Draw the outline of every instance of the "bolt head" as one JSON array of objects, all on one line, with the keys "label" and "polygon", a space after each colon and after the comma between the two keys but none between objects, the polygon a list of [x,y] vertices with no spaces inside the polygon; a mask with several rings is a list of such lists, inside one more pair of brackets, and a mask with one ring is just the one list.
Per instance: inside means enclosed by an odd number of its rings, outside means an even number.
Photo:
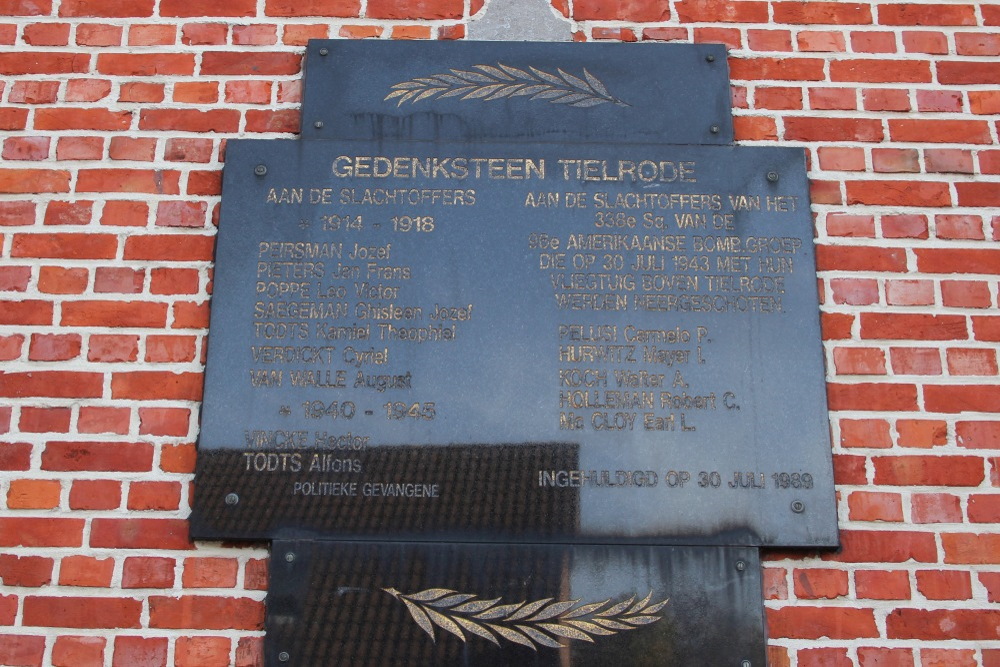
[{"label": "bolt head", "polygon": [[712,54],[710,54],[705,57],[706,61],[711,63],[715,61],[715,56]]},{"label": "bolt head", "polygon": [[802,501],[796,500],[791,503],[791,510],[796,513],[803,513],[805,509],[805,505]]},{"label": "bolt head", "polygon": [[238,494],[234,493],[230,493],[225,496],[225,501],[226,505],[233,506],[237,505],[239,502],[239,498]]},{"label": "bolt head", "polygon": [[743,572],[746,568],[746,563],[741,560],[737,560],[735,566],[738,572],[739,571]]},{"label": "bolt head", "polygon": [[769,171],[767,174],[767,180],[770,182],[776,182],[779,180],[779,176],[777,172],[773,171]]},{"label": "bolt head", "polygon": [[328,55],[329,51],[327,48],[322,48],[318,50],[319,55],[324,56]]},{"label": "bolt head", "polygon": [[720,127],[717,125],[712,125],[710,128],[710,132],[713,134],[718,134],[720,131]]},{"label": "bolt head", "polygon": [[288,662],[290,659],[290,655],[287,651],[283,651],[278,654],[278,660],[281,662]]},{"label": "bolt head", "polygon": [[258,176],[263,176],[267,173],[267,169],[266,165],[262,164],[257,164],[254,169],[254,174]]},{"label": "bolt head", "polygon": [[322,121],[315,121],[313,125],[316,129],[320,129],[324,127],[324,122]]},{"label": "bolt head", "polygon": [[285,554],[285,558],[286,562],[290,563],[294,561],[296,557],[296,556],[294,552],[288,552]]}]

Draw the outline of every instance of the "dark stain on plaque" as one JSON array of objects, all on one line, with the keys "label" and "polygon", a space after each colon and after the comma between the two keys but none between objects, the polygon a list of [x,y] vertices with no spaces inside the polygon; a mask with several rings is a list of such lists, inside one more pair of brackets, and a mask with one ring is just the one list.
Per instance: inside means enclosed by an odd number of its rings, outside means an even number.
[{"label": "dark stain on plaque", "polygon": [[765,650],[760,571],[756,549],[744,548],[427,544],[302,541],[273,542],[266,624],[268,665],[545,665],[600,666],[612,664],[647,665],[765,665]]}]

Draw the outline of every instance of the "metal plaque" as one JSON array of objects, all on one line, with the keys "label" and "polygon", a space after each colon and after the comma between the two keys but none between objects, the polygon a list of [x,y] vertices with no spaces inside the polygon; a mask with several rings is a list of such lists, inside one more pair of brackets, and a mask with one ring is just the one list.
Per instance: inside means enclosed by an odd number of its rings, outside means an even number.
[{"label": "metal plaque", "polygon": [[200,538],[383,537],[412,540],[836,546],[837,530],[809,201],[802,149],[768,147],[380,142],[230,141],[227,147],[192,533]]},{"label": "metal plaque", "polygon": [[268,665],[524,665],[568,667],[613,665],[764,666],[766,661],[760,570],[756,548],[574,546],[365,543],[310,541],[274,541],[272,550],[266,624],[266,660]]},{"label": "metal plaque", "polygon": [[705,44],[574,44],[509,42],[442,42],[311,40],[307,48],[301,130],[302,139],[404,139],[480,141],[502,140],[682,143],[686,144],[725,144],[733,142],[729,81],[725,46]]}]

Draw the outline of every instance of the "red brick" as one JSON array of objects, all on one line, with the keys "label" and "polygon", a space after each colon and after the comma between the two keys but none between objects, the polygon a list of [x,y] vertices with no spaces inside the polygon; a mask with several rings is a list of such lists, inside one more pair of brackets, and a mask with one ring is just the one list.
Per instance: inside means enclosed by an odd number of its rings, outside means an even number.
[{"label": "red brick", "polygon": [[890,348],[891,364],[894,372],[898,375],[941,375],[943,371],[940,352],[937,348],[895,348]]},{"label": "red brick", "polygon": [[873,522],[877,521],[892,522],[903,522],[903,515],[901,497],[898,493],[856,491],[850,494],[848,498],[849,518],[854,521],[862,521]]},{"label": "red brick", "polygon": [[917,249],[918,270],[931,273],[975,273],[1000,274],[1000,250],[972,249]]},{"label": "red brick", "polygon": [[896,600],[906,600],[911,598],[908,574],[904,571],[858,570],[854,572],[856,590],[858,598],[863,599]]},{"label": "red brick", "polygon": [[36,233],[15,235],[11,250],[11,257],[53,258],[66,259],[114,259],[117,253],[118,238],[113,234],[69,233],[63,232],[50,234]]},{"label": "red brick", "polygon": [[26,596],[23,601],[24,626],[78,628],[138,628],[142,605],[139,600],[128,598],[96,597],[62,597]]},{"label": "red brick", "polygon": [[12,291],[25,292],[31,279],[31,266],[7,266],[5,267],[0,267],[0,291]]},{"label": "red brick", "polygon": [[256,12],[256,0],[221,0],[217,2],[207,3],[196,0],[161,0],[160,7],[160,15],[166,17],[194,17],[211,16],[244,17],[254,16]]},{"label": "red brick", "polygon": [[986,240],[983,230],[983,219],[977,215],[961,215],[957,214],[951,215],[943,214],[935,216],[935,236],[942,239]]},{"label": "red brick", "polygon": [[973,316],[972,319],[974,335],[974,339],[985,341],[1000,341],[1000,317],[979,317]]},{"label": "red brick", "polygon": [[43,225],[86,225],[91,221],[93,210],[93,201],[59,201],[50,201],[46,207]]},{"label": "red brick", "polygon": [[917,588],[928,600],[969,600],[972,596],[970,573],[963,571],[947,571],[925,570],[916,572]]},{"label": "red brick", "polygon": [[122,587],[127,589],[142,588],[171,588],[174,583],[174,571],[176,562],[173,558],[161,557],[129,557],[124,560],[122,580]]},{"label": "red brick", "polygon": [[75,480],[70,488],[69,504],[70,508],[76,510],[106,510],[117,509],[121,504],[121,483],[117,481],[105,480]]},{"label": "red brick", "polygon": [[109,148],[109,157],[113,160],[151,161],[155,158],[156,144],[156,140],[148,138],[136,138],[130,137],[118,136],[112,138]]},{"label": "red brick", "polygon": [[180,444],[178,445],[163,445],[160,460],[160,466],[162,470],[166,472],[183,473],[193,473],[195,469],[196,451],[193,444]]},{"label": "red brick", "polygon": [[937,69],[938,79],[941,84],[950,85],[985,84],[1000,84],[1000,63],[993,61],[957,61],[937,62]]},{"label": "red brick", "polygon": [[81,169],[78,176],[77,187],[78,192],[122,193],[179,194],[179,173],[175,171],[169,171],[146,169]]},{"label": "red brick", "polygon": [[828,383],[828,398],[830,410],[887,411],[917,411],[916,392],[915,384],[886,384],[866,383],[850,384]]},{"label": "red brick", "polygon": [[67,269],[60,267],[41,267],[39,274],[38,287],[41,292],[53,294],[80,294],[86,289],[88,278],[88,271],[84,268]]},{"label": "red brick", "polygon": [[66,371],[36,371],[34,372],[14,372],[0,373],[0,396],[11,397],[95,398],[102,397],[102,375],[97,373]]},{"label": "red brick", "polygon": [[907,91],[892,89],[866,89],[862,91],[863,109],[870,111],[910,111],[911,105]]},{"label": "red brick", "polygon": [[830,81],[857,82],[866,83],[875,82],[898,83],[930,83],[932,79],[930,63],[925,61],[873,59],[854,58],[835,60],[830,63]]},{"label": "red brick", "polygon": [[919,562],[937,562],[937,549],[933,533],[883,530],[873,531],[841,530],[841,551],[834,554],[821,556],[825,560],[833,560],[841,562],[902,563],[912,560]]},{"label": "red brick", "polygon": [[157,407],[155,408],[139,408],[139,414],[140,422],[139,433],[145,435],[170,436],[186,436],[189,430],[190,418],[190,410],[186,408],[173,408]]},{"label": "red brick", "polygon": [[88,361],[109,363],[127,361],[136,361],[138,354],[138,337],[133,335],[109,335],[93,334],[90,338],[90,342],[87,355]]},{"label": "red brick", "polygon": [[260,133],[266,132],[295,133],[299,132],[299,114],[292,110],[247,110],[246,115],[246,131]]},{"label": "red brick", "polygon": [[111,584],[115,563],[113,558],[102,559],[83,555],[64,556],[61,561],[59,582],[60,586],[95,587],[108,588]]},{"label": "red brick", "polygon": [[47,325],[52,323],[53,309],[51,302],[36,300],[25,300],[23,301],[0,301],[0,324],[15,325]]},{"label": "red brick", "polygon": [[266,81],[250,80],[252,81],[232,81],[226,82],[224,90],[224,97],[226,102],[241,104],[266,104],[270,103],[272,86],[271,82]]},{"label": "red brick", "polygon": [[992,143],[988,123],[984,121],[960,120],[927,120],[889,119],[889,126],[890,137],[893,141],[908,142],[930,142],[986,144]]},{"label": "red brick", "polygon": [[970,174],[974,173],[973,155],[971,151],[958,149],[933,149],[927,148],[924,152],[926,172],[931,173],[959,173]]},{"label": "red brick", "polygon": [[906,456],[893,456],[873,457],[876,484],[920,486],[978,486],[984,479],[983,461],[980,457],[964,456],[924,456],[908,455]]},{"label": "red brick", "polygon": [[125,267],[99,267],[95,270],[94,293],[109,293],[136,294],[142,292],[145,278],[145,271],[141,269],[133,269]]},{"label": "red brick", "polygon": [[175,302],[173,306],[173,328],[178,329],[204,329],[208,327],[209,319],[209,308],[207,302],[200,303],[188,302]]},{"label": "red brick", "polygon": [[[681,0],[676,7],[678,18],[682,23],[697,22],[768,23],[768,8],[766,2],[750,0],[739,0],[727,2],[720,0]],[[596,3],[597,0],[590,0]]]},{"label": "red brick", "polygon": [[34,547],[81,547],[84,523],[83,519],[24,517],[0,517],[0,546],[7,547],[15,546]]},{"label": "red brick", "polygon": [[[173,101],[188,104],[217,104],[219,97],[219,82],[215,81],[193,81],[191,82],[179,82],[174,86]],[[192,123],[197,123],[198,119],[196,117],[188,121]],[[203,114],[208,112],[194,112]]]},{"label": "red brick", "polygon": [[52,558],[37,556],[20,556],[8,554],[0,554],[0,581],[7,587],[40,587],[51,583],[54,562]]},{"label": "red brick", "polygon": [[0,449],[0,470],[11,471],[16,470],[21,471],[25,471],[29,469],[31,464],[32,445],[28,443],[17,443],[5,442]]},{"label": "red brick", "polygon": [[911,514],[913,523],[918,524],[951,523],[962,523],[962,513],[960,499],[952,494],[938,493],[916,493],[911,495]]},{"label": "red brick", "polygon": [[174,373],[163,371],[135,371],[129,372],[115,373],[112,378],[112,398],[118,398],[144,400],[168,399],[197,401],[202,399],[202,373]]},{"label": "red brick", "polygon": [[788,599],[787,571],[783,568],[764,567],[762,571],[764,595],[764,600]]},{"label": "red brick", "polygon": [[187,138],[171,138],[166,141],[164,159],[170,161],[201,163],[209,162],[212,158],[213,152],[213,141],[209,139]]},{"label": "red brick", "polygon": [[754,94],[755,108],[760,109],[785,110],[795,110],[802,109],[802,89],[795,87],[758,87]]},{"label": "red brick", "polygon": [[0,663],[5,665],[28,666],[41,666],[45,649],[45,636],[37,636],[9,634],[0,636]]},{"label": "red brick", "polygon": [[273,24],[252,24],[250,25],[235,25],[232,29],[232,43],[235,45],[256,45],[261,46],[277,44],[277,27]]},{"label": "red brick", "polygon": [[133,46],[139,46],[172,45],[176,40],[176,27],[171,25],[141,24],[130,26],[128,38],[128,45]]},{"label": "red brick", "polygon": [[195,261],[208,261],[213,258],[214,244],[214,236],[186,234],[184,235],[154,235],[132,236],[126,240],[124,255],[125,260]]},{"label": "red brick", "polygon": [[1000,421],[961,421],[956,424],[956,440],[959,447],[971,449],[1000,449]]},{"label": "red brick", "polygon": [[920,165],[919,151],[915,149],[902,149],[889,148],[885,149],[872,149],[872,163],[875,171],[879,173],[920,173]]},{"label": "red brick", "polygon": [[920,653],[921,665],[924,667],[980,667],[976,657],[976,650],[970,649],[921,648]]},{"label": "red brick", "polygon": [[88,73],[90,56],[85,53],[69,53],[36,51],[27,59],[23,53],[11,52],[0,54],[0,74],[8,75],[83,73]]},{"label": "red brick", "polygon": [[2,157],[6,160],[15,160],[34,161],[43,160],[48,157],[51,139],[48,137],[11,137],[4,140],[3,145]]},{"label": "red brick", "polygon": [[351,39],[367,39],[380,37],[384,29],[380,26],[374,26],[362,25],[356,26],[346,25],[340,27],[338,34],[341,37]]},{"label": "red brick", "polygon": [[150,627],[172,629],[194,628],[212,630],[228,629],[259,630],[263,628],[263,602],[246,598],[232,598],[208,596],[184,596],[177,598],[158,596],[151,596],[149,600],[150,610]]},{"label": "red brick", "polygon": [[[293,17],[308,16],[341,17],[355,17],[359,15],[360,7],[360,0],[265,0],[265,16]],[[418,4],[420,0],[410,0],[411,5]],[[370,13],[371,8],[369,7],[369,17],[376,18]],[[454,6],[454,0],[449,0],[450,4]],[[450,16],[440,16],[436,18],[447,18]],[[461,7],[459,7],[459,17],[461,14]]]},{"label": "red brick", "polygon": [[134,472],[148,471],[152,469],[153,447],[147,443],[109,442],[60,442],[50,441],[45,446],[42,456],[42,469],[57,471],[111,471]]},{"label": "red brick", "polygon": [[969,640],[993,640],[1000,639],[1000,610],[980,610],[958,609],[946,610],[898,609],[889,613],[886,619],[887,637],[891,639],[918,639],[929,641],[954,639]]},{"label": "red brick", "polygon": [[834,349],[834,365],[838,375],[886,375],[885,353],[881,350],[876,348],[845,348],[839,347]]},{"label": "red brick", "polygon": [[64,170],[36,169],[0,169],[0,193],[13,194],[34,193],[69,192],[69,172]]},{"label": "red brick", "polygon": [[70,26],[68,23],[34,23],[25,26],[23,32],[23,38],[26,43],[33,46],[66,46],[69,40]]},{"label": "red brick", "polygon": [[[194,548],[188,537],[188,525],[185,520],[175,519],[150,519],[130,518],[126,519],[96,518],[92,522],[90,545],[96,548],[131,549],[151,549],[158,550],[171,549],[184,550]],[[210,629],[207,625],[204,629]]]},{"label": "red brick", "polygon": [[[307,25],[285,24],[283,32],[282,43],[291,46],[305,46],[310,39],[327,39],[329,36],[329,28],[325,25]],[[340,31],[340,36],[347,36],[351,38],[363,38],[359,36],[354,36],[344,35],[345,30],[349,30],[350,26],[341,26]],[[381,34],[381,27],[371,26],[374,28]]]},{"label": "red brick", "polygon": [[114,642],[114,656],[112,662],[112,667],[132,667],[136,666],[149,667],[167,667],[168,647],[168,640],[164,638],[151,638],[131,636],[116,636]]},{"label": "red brick", "polygon": [[905,306],[922,305],[932,305],[935,299],[933,282],[929,280],[885,280],[886,300],[887,305]]},{"label": "red brick", "polygon": [[798,667],[853,667],[853,662],[847,657],[847,648],[807,648],[801,649],[797,652]]},{"label": "red brick", "polygon": [[66,95],[66,100],[72,102],[96,102],[104,99],[110,95],[112,88],[112,82],[104,79],[74,79],[67,82]]},{"label": "red brick", "polygon": [[113,111],[101,109],[92,109],[62,107],[36,109],[34,125],[36,129],[47,130],[94,130],[117,131],[129,128],[132,116],[130,111]]},{"label": "red brick", "polygon": [[229,658],[231,643],[227,637],[200,637],[179,637],[175,645],[175,666],[180,667],[226,667],[230,665]]},{"label": "red brick", "polygon": [[734,136],[737,140],[744,141],[752,141],[775,140],[778,138],[776,125],[774,120],[770,118],[766,118],[745,116],[737,116],[733,118],[734,130]]},{"label": "red brick", "polygon": [[944,549],[946,563],[967,564],[995,564],[1000,563],[1000,535],[994,534],[953,533],[955,534],[942,534],[941,538]]},{"label": "red brick", "polygon": [[130,485],[127,501],[127,509],[134,511],[163,511],[179,509],[181,488],[180,484],[176,482],[156,481],[133,481]]},{"label": "red brick", "polygon": [[78,25],[76,32],[76,43],[81,46],[93,46],[97,47],[120,46],[122,42],[123,28],[120,26],[105,24],[96,24],[87,23]]},{"label": "red brick", "polygon": [[102,667],[104,663],[104,650],[106,643],[106,639],[102,637],[84,636],[69,636],[63,635],[56,638],[52,653],[52,667]]},{"label": "red brick", "polygon": [[856,246],[832,246],[822,245],[817,247],[817,265],[820,271],[879,271],[902,272],[906,271],[906,259],[905,252],[898,248],[884,248]]},{"label": "red brick", "polygon": [[766,609],[769,636],[794,639],[817,639],[827,637],[833,639],[854,639],[862,637],[879,637],[872,610],[860,608],[827,608],[796,605],[779,609]]},{"label": "red brick", "polygon": [[[298,54],[277,52],[256,52],[210,51],[203,54],[201,73],[205,75],[283,75],[298,74],[301,64],[301,58]],[[143,114],[143,119],[148,114],[160,118],[166,123],[173,110],[159,110],[155,113],[151,110]],[[238,123],[238,111],[227,112],[218,110],[210,113],[235,115]],[[173,127],[155,128],[156,129],[179,129]],[[212,131],[201,129],[194,129],[190,131]],[[223,129],[218,131],[236,131]]]},{"label": "red brick", "polygon": [[[966,183],[956,183],[956,189],[958,193],[958,204],[961,206],[968,206],[973,207],[977,206],[986,207],[991,207],[1000,206],[1000,183],[984,182],[970,182]],[[993,273],[1000,273],[1000,269],[995,268]]]},{"label": "red brick", "polygon": [[166,304],[145,302],[96,301],[84,301],[68,302],[63,304],[61,324],[65,326],[133,327],[144,327],[163,328],[166,323]]},{"label": "red brick", "polygon": [[[220,45],[226,43],[228,32],[228,26],[221,23],[190,23],[184,25],[182,29],[182,43],[188,45]],[[204,6],[201,2],[199,6]]]},{"label": "red brick", "polygon": [[992,90],[986,91],[969,91],[969,107],[973,114],[995,114],[1000,113],[1000,91]]},{"label": "red brick", "polygon": [[221,171],[193,171],[189,172],[188,181],[188,195],[194,196],[205,195],[217,195],[221,194]]},{"label": "red brick", "polygon": [[929,238],[929,229],[927,216],[914,214],[899,214],[897,215],[883,215],[881,219],[882,237],[887,238],[906,238],[925,239]]},{"label": "red brick", "polygon": [[843,34],[837,31],[826,31],[804,30],[797,33],[797,42],[798,50],[804,52],[844,52],[846,49],[846,41]]},{"label": "red brick", "polygon": [[903,206],[943,207],[951,205],[950,191],[946,183],[923,181],[900,181],[879,180],[875,181],[850,181],[846,183],[849,204]]},{"label": "red brick", "polygon": [[953,413],[959,413],[968,411],[981,412],[997,412],[1000,407],[1000,386],[946,386],[926,385],[925,390],[925,404],[927,410],[936,412]]},{"label": "red brick", "polygon": [[962,112],[962,93],[958,91],[948,90],[917,90],[917,108],[919,111],[932,112]]},{"label": "red brick", "polygon": [[[249,559],[246,564],[245,569],[245,573],[244,588],[248,590],[257,590],[266,591],[268,587],[268,559]],[[765,568],[764,575],[766,576],[769,570]]]},{"label": "red brick", "polygon": [[0,3],[0,15],[7,16],[41,16],[51,14],[52,8],[52,0],[2,0]]},{"label": "red brick", "polygon": [[192,109],[148,109],[141,112],[139,124],[140,129],[147,130],[165,130],[206,133],[211,132],[234,132],[238,129],[239,121],[239,112],[231,109],[219,109],[204,111]]},{"label": "red brick", "polygon": [[184,562],[184,569],[182,577],[182,584],[184,588],[235,588],[238,571],[238,562],[232,558],[187,558]]},{"label": "red brick", "polygon": [[983,281],[942,281],[941,285],[942,291],[942,304],[949,307],[982,308],[989,308],[992,304],[992,297],[990,291],[989,284]]},{"label": "red brick", "polygon": [[34,202],[26,201],[5,201],[0,203],[0,226],[11,226],[30,225],[34,224],[36,207]]},{"label": "red brick", "polygon": [[730,59],[731,79],[736,80],[748,81],[767,80],[808,81],[822,81],[826,78],[823,71],[823,60],[816,58],[791,58],[758,57],[747,59]]},{"label": "red brick", "polygon": [[[831,236],[870,238],[875,238],[874,215],[857,215],[842,213],[827,213],[826,218],[826,224],[827,234]],[[824,149],[819,149],[821,157]]]},{"label": "red brick", "polygon": [[160,84],[144,82],[126,82],[121,84],[118,102],[162,102],[165,98],[165,88],[164,84]]},{"label": "red brick", "polygon": [[973,5],[942,4],[892,3],[878,4],[878,23],[882,25],[895,25],[899,26],[916,25],[945,26],[976,25],[976,19]]},{"label": "red brick", "polygon": [[[13,82],[9,94],[9,102],[15,104],[50,104],[55,103],[58,97],[59,83],[55,81],[42,81],[21,80]],[[27,116],[27,110],[19,109],[4,109],[3,116],[6,129],[24,129]]]},{"label": "red brick", "polygon": [[905,31],[902,36],[904,48],[907,53],[919,53],[939,55],[943,55],[948,53],[948,41],[945,33],[936,31]]},{"label": "red brick", "polygon": [[859,667],[914,667],[914,663],[912,649],[904,648],[860,647],[858,651]]},{"label": "red brick", "polygon": [[8,509],[53,509],[58,507],[61,487],[60,482],[56,480],[35,480],[17,479],[10,482],[6,499]]},{"label": "red brick", "polygon": [[263,663],[263,637],[241,637],[238,642],[236,652],[236,667],[255,667]]},{"label": "red brick", "polygon": [[851,448],[855,447],[870,448],[890,448],[892,444],[888,422],[882,419],[840,419],[840,426],[841,433],[840,442],[842,447]]},{"label": "red brick", "polygon": [[918,448],[930,448],[947,444],[947,423],[940,420],[899,419],[896,424],[896,429],[899,436],[897,444],[901,447]]},{"label": "red brick", "polygon": [[[883,131],[881,122],[875,119],[868,119],[805,117],[786,117],[785,122],[785,138],[789,140],[804,141],[847,141],[878,142],[883,140]],[[855,107],[853,100],[853,92],[850,92],[852,101],[848,105],[839,107],[850,109]]]},{"label": "red brick", "polygon": [[103,151],[103,139],[100,137],[77,137],[60,137],[57,143],[56,155],[58,160],[90,160],[101,159]]},{"label": "red brick", "polygon": [[846,2],[824,2],[820,1],[804,2],[783,2],[773,2],[774,23],[793,24],[828,24],[837,25],[860,24],[872,24],[872,16],[870,6],[866,4]]},{"label": "red brick", "polygon": [[67,433],[69,428],[71,413],[71,408],[47,407],[34,407],[26,406],[22,408],[18,424],[20,430],[25,433]]},{"label": "red brick", "polygon": [[954,315],[934,315],[887,313],[861,313],[861,338],[866,339],[914,340],[944,340],[967,339],[968,333],[964,316]]},{"label": "red brick", "polygon": [[66,17],[144,17],[152,15],[154,0],[64,0],[60,6],[59,15]]},{"label": "red brick", "polygon": [[100,222],[101,225],[116,226],[145,226],[148,218],[148,205],[143,202],[117,200],[105,202]]}]

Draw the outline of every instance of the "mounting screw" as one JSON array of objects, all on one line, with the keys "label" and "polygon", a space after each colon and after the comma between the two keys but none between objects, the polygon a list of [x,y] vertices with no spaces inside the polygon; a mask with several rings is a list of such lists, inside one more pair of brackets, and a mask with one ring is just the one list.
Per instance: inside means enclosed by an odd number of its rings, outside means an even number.
[{"label": "mounting screw", "polygon": [[286,562],[291,563],[295,560],[296,556],[294,552],[288,552],[285,554],[285,558]]},{"label": "mounting screw", "polygon": [[776,182],[779,180],[779,176],[777,172],[773,171],[769,171],[767,174],[767,180],[770,182]]},{"label": "mounting screw", "polygon": [[266,175],[267,171],[266,165],[262,164],[257,164],[254,169],[254,174],[257,176],[262,176]]},{"label": "mounting screw", "polygon": [[802,501],[796,500],[791,503],[791,510],[795,513],[801,513],[805,511],[805,505]]},{"label": "mounting screw", "polygon": [[745,562],[741,560],[737,560],[735,564],[736,570],[741,572],[745,570],[746,568],[746,564]]},{"label": "mounting screw", "polygon": [[741,667],[751,667],[751,661],[746,659],[743,659],[741,663]]},{"label": "mounting screw", "polygon": [[706,56],[705,60],[710,63],[715,61],[715,56],[712,54],[710,54]]},{"label": "mounting screw", "polygon": [[281,662],[288,662],[290,659],[290,655],[287,651],[283,651],[278,654],[278,660]]},{"label": "mounting screw", "polygon": [[710,132],[713,134],[718,134],[721,128],[717,125],[712,125],[710,128]]},{"label": "mounting screw", "polygon": [[230,506],[236,506],[239,502],[239,496],[235,493],[228,493],[225,497],[225,503]]},{"label": "mounting screw", "polygon": [[327,48],[320,48],[318,52],[320,56],[324,56],[328,55],[329,52]]}]

